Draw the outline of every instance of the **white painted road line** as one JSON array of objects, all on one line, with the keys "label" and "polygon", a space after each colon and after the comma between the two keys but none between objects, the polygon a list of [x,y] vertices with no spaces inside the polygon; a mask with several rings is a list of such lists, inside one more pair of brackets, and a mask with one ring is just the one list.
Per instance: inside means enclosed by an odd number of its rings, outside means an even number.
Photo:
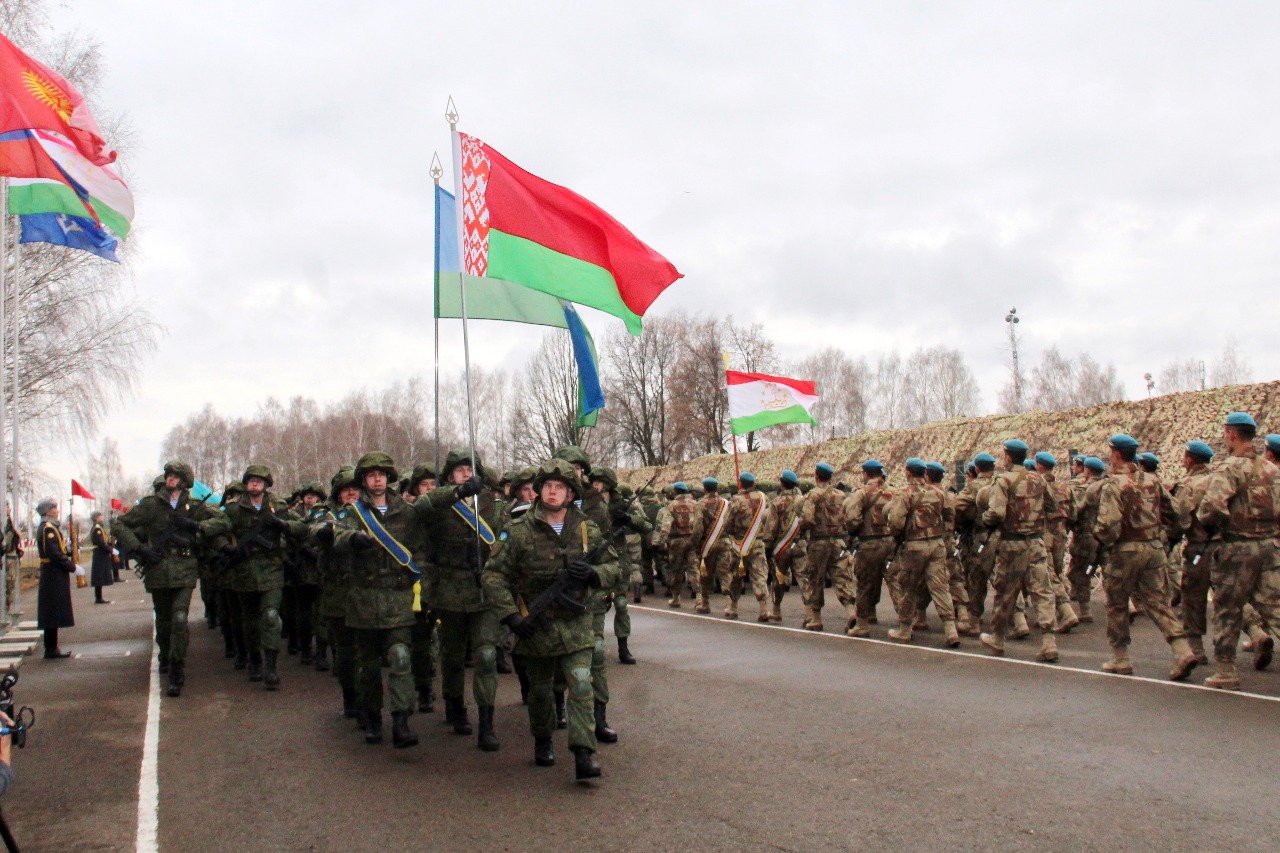
[{"label": "white painted road line", "polygon": [[770,623],[723,619],[703,614],[698,614],[669,609],[630,604],[628,608],[650,613],[694,619],[713,624],[743,628],[791,632],[810,637],[879,645],[925,653],[957,656],[972,660],[1035,667],[1058,672],[1073,673],[1132,682],[1142,682],[1176,688],[1203,691],[1219,695],[1228,695],[1279,703],[1280,697],[1241,691],[1225,691],[1189,682],[1178,682],[1141,676],[1126,676],[1044,662],[1022,660],[1005,656],[997,656],[912,644],[903,644],[881,639],[850,637],[844,634],[812,631]]},{"label": "white painted road line", "polygon": [[[152,655],[148,655],[147,659],[150,669],[148,710],[139,780],[136,843],[136,853],[158,853],[158,748],[160,717],[159,672]],[[152,632],[154,636],[154,615]]]}]

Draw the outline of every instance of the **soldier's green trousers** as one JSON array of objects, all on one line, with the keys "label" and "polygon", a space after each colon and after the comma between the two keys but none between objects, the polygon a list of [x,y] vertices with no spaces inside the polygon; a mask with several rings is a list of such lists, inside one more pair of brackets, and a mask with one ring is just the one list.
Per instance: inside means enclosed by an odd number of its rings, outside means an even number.
[{"label": "soldier's green trousers", "polygon": [[357,691],[360,709],[371,715],[380,715],[383,705],[382,668],[384,661],[389,670],[387,682],[390,696],[390,709],[392,713],[412,712],[414,695],[413,676],[410,655],[411,627],[386,629],[354,629],[358,675]]},{"label": "soldier's green trousers", "polygon": [[263,651],[278,651],[282,624],[280,609],[282,598],[282,589],[278,588],[271,590],[238,593],[241,606],[241,616],[246,650],[251,654]]},{"label": "soldier's green trousers", "polygon": [[446,699],[462,699],[465,688],[465,673],[464,660],[469,639],[474,656],[474,668],[472,681],[473,695],[477,705],[483,707],[495,705],[497,679],[496,660],[496,645],[498,638],[498,624],[492,611],[486,609],[474,612],[439,611],[440,661],[442,696]]},{"label": "soldier's green trousers", "polygon": [[570,747],[587,747],[594,751],[597,747],[594,716],[592,670],[593,649],[584,649],[564,655],[526,658],[526,669],[530,684],[530,690],[528,707],[531,733],[535,737],[551,737],[556,730],[556,719],[552,680],[561,675],[567,685],[566,698],[568,722],[568,743]]},{"label": "soldier's green trousers", "polygon": [[671,590],[673,598],[677,600],[683,596],[686,584],[698,589],[698,566],[699,554],[696,543],[691,536],[673,537],[668,540],[667,546],[668,550],[663,561],[666,572],[665,582]]},{"label": "soldier's green trousers", "polygon": [[1280,625],[1280,565],[1275,542],[1270,539],[1215,543],[1211,559],[1210,575],[1214,596],[1214,649],[1216,661],[1234,662],[1236,654],[1236,646],[1243,626],[1245,605],[1251,603],[1259,616],[1271,626]]},{"label": "soldier's green trousers", "polygon": [[[1170,599],[1167,587],[1167,562],[1163,544],[1157,541],[1120,543],[1112,547],[1103,580],[1107,612],[1107,640],[1113,648],[1126,647],[1130,644],[1129,602],[1131,598],[1143,609],[1170,642],[1185,637],[1181,619],[1175,615],[1169,603]],[[1220,606],[1215,596],[1215,611]]]},{"label": "soldier's green trousers", "polygon": [[159,648],[159,657],[160,661],[184,662],[187,650],[189,637],[188,614],[193,591],[193,587],[150,589],[155,615],[156,642]]},{"label": "soldier's green trousers", "polygon": [[433,638],[438,640],[436,629],[436,618],[434,614],[418,612],[415,616],[415,622],[412,628],[412,639],[411,654],[415,685],[417,689],[430,691],[433,686],[436,664],[433,654]]},{"label": "soldier's green trousers", "polygon": [[342,688],[356,689],[357,683],[357,668],[354,629],[347,628],[344,617],[331,617],[327,620],[328,626],[328,636],[332,647],[333,657],[332,670]]},{"label": "soldier's green trousers", "polygon": [[609,700],[609,695],[604,637],[605,627],[605,612],[592,615],[595,644],[590,656],[590,679],[593,689],[595,701],[607,704]]},{"label": "soldier's green trousers", "polygon": [[219,622],[226,647],[233,650],[237,653],[246,652],[244,641],[243,624],[238,593],[224,588],[219,588],[218,594],[219,604]]}]

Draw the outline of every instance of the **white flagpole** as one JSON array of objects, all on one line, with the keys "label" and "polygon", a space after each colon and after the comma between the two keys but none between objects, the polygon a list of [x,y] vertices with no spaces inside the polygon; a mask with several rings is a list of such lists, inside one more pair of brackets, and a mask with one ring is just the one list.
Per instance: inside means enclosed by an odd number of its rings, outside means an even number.
[{"label": "white flagpole", "polygon": [[[7,226],[9,217],[7,201],[9,182],[6,177],[0,180],[0,366],[4,363],[4,301],[8,256]],[[0,622],[8,623],[9,603],[7,599],[8,561],[7,552],[0,555]],[[5,396],[3,392],[2,374],[0,376],[0,467],[5,459],[3,423],[5,418]],[[6,511],[8,506],[7,483],[7,475],[0,475],[0,511]],[[6,551],[0,546],[0,551]],[[0,535],[0,542],[4,541]]]},{"label": "white flagpole", "polygon": [[[19,231],[15,231],[12,317],[12,334],[11,341],[13,357],[12,424],[12,451],[13,483],[12,498],[13,508],[9,518],[15,518],[18,514],[18,504],[21,491],[19,456],[20,344],[19,328],[20,310],[20,274],[21,244]],[[9,610],[17,617],[21,615],[21,592],[20,583],[14,583],[14,591]],[[20,581],[20,559],[14,569],[17,579]],[[17,527],[15,522],[14,529],[17,538]]]},{"label": "white flagpole", "polygon": [[[476,460],[474,416],[470,375],[468,320],[467,313],[467,261],[465,251],[465,235],[463,226],[465,199],[462,174],[461,142],[457,127],[459,116],[450,95],[446,110],[446,117],[450,124],[454,166],[455,194],[455,208],[458,232],[460,269],[460,302],[464,349],[464,374],[467,403],[468,434],[473,476],[481,476]],[[475,498],[476,559],[478,564],[482,562],[483,556],[480,531],[482,520],[480,498],[478,494]],[[481,602],[485,600],[481,588]]]},{"label": "white flagpole", "polygon": [[[434,344],[434,391],[433,395],[435,427],[435,470],[438,479],[441,467],[440,440],[440,359],[439,318],[440,290],[439,247],[436,246],[433,261],[434,308],[433,312]],[[436,193],[432,200],[437,218],[439,215],[439,199],[438,190],[443,171],[437,154],[433,154],[431,173]],[[440,231],[438,221],[435,235],[438,241]],[[443,485],[437,479],[437,485]]]}]

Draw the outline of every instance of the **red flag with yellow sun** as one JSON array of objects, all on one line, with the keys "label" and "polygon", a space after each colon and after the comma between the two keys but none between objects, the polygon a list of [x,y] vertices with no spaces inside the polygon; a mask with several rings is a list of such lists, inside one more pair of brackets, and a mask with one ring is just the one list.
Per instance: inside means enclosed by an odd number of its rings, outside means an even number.
[{"label": "red flag with yellow sun", "polygon": [[61,134],[71,141],[83,156],[97,166],[115,161],[116,153],[107,149],[105,140],[82,95],[63,76],[25,54],[4,36],[0,34],[0,133],[29,129],[51,131]]}]

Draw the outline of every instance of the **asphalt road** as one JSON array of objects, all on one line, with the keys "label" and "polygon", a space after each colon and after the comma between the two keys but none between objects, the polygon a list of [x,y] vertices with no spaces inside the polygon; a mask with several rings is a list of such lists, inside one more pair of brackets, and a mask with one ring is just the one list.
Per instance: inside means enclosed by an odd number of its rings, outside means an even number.
[{"label": "asphalt road", "polygon": [[[195,618],[185,695],[159,702],[158,847],[166,851],[596,850],[968,850],[1275,849],[1280,835],[1269,798],[1280,748],[1276,720],[1280,673],[1246,671],[1246,688],[1265,695],[1228,694],[1162,682],[1169,654],[1148,621],[1135,624],[1135,666],[1151,681],[1093,673],[1106,655],[1101,623],[1062,639],[1063,662],[1057,666],[1011,663],[1034,655],[1036,642],[1011,643],[1009,660],[988,659],[970,639],[963,654],[942,651],[937,625],[915,648],[667,611],[663,600],[633,608],[635,667],[611,666],[611,717],[622,742],[600,748],[605,777],[589,786],[573,783],[571,753],[558,737],[556,768],[536,769],[514,675],[500,678],[497,724],[503,750],[486,755],[441,725],[439,713],[411,718],[423,743],[413,750],[366,746],[351,722],[340,718],[336,680],[286,659],[279,693],[249,683],[221,656],[221,638]],[[137,581],[110,589],[113,605],[93,607],[89,590],[75,591],[78,627],[64,631],[64,645],[79,655],[66,661],[30,660],[23,668],[16,697],[40,714],[26,750],[14,752],[18,782],[5,797],[4,812],[24,850],[129,850],[136,845],[140,773],[153,661],[149,610]],[[798,624],[798,600],[791,596],[784,627]],[[843,625],[836,608],[828,607],[827,627]]]}]

